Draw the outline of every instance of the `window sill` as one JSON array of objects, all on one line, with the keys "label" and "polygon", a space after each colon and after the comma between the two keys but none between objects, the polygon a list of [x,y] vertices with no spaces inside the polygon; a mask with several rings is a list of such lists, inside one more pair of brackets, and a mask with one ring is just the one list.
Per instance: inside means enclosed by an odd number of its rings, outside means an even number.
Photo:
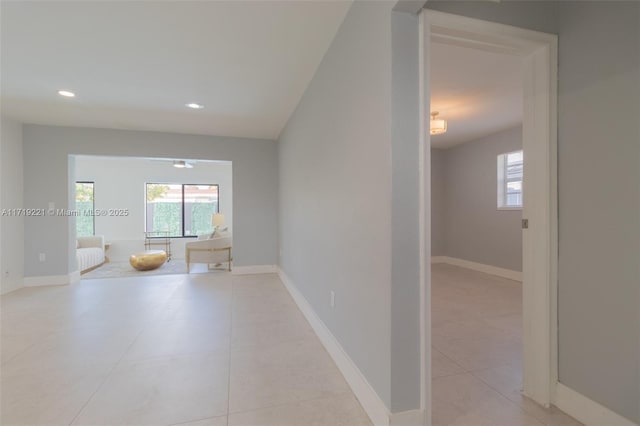
[{"label": "window sill", "polygon": [[498,207],[497,210],[502,211],[509,211],[513,210],[515,211],[524,209],[521,207]]},{"label": "window sill", "polygon": [[177,236],[159,237],[147,237],[146,239],[152,240],[157,239],[184,239],[195,238],[199,237],[196,235],[192,235],[194,236]]}]

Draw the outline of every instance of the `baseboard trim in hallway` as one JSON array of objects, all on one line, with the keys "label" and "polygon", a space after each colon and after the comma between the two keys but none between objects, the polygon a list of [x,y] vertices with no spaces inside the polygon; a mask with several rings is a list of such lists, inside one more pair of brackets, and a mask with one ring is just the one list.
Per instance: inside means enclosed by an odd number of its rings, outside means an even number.
[{"label": "baseboard trim in hallway", "polygon": [[561,410],[588,426],[600,426],[604,425],[611,426],[639,426],[630,420],[629,420],[570,388],[560,383],[557,383],[555,399],[555,405]]},{"label": "baseboard trim in hallway", "polygon": [[431,263],[444,263],[469,269],[513,280],[522,282],[522,272],[479,263],[457,258],[446,256],[433,256],[431,259]]},{"label": "baseboard trim in hallway", "polygon": [[279,268],[275,265],[251,265],[247,266],[232,266],[232,275],[249,275],[254,274],[277,273]]},{"label": "baseboard trim in hallway", "polygon": [[334,361],[374,425],[379,426],[390,426],[390,415],[386,406],[353,361],[347,354],[336,338],[317,315],[311,306],[289,278],[284,271],[278,268],[278,273],[282,282],[322,343],[327,351]]},{"label": "baseboard trim in hallway", "polygon": [[391,414],[389,422],[390,426],[417,426],[424,425],[424,416],[425,410],[409,410],[403,412],[395,413]]},{"label": "baseboard trim in hallway", "polygon": [[80,281],[80,271],[76,271],[71,273],[62,275],[48,276],[30,276],[24,277],[23,282],[24,287],[56,286],[68,285]]}]

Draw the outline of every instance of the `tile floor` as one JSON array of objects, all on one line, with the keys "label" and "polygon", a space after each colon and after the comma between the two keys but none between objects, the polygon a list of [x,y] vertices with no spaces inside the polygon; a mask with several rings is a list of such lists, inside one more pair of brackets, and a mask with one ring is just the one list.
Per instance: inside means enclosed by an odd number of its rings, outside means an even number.
[{"label": "tile floor", "polygon": [[520,283],[506,279],[446,264],[434,264],[432,270],[432,322],[433,426],[463,425],[468,426],[577,426],[582,424],[553,407],[547,410],[521,395],[522,377],[522,343],[521,339],[522,317],[522,295]]},{"label": "tile floor", "polygon": [[73,286],[28,288],[1,297],[1,398],[0,425],[197,425],[203,426],[300,425],[370,425],[368,418],[341,375],[276,275],[233,276],[226,273],[87,280]]},{"label": "tile floor", "polygon": [[[1,298],[1,396],[0,425],[198,425],[202,426],[299,425],[370,425],[369,419],[276,275],[233,276],[226,273],[87,280],[72,286],[22,289]],[[521,291],[519,283],[443,264],[433,267],[433,426],[455,425],[528,426],[576,426],[580,424],[556,409],[546,410],[521,396]]]}]

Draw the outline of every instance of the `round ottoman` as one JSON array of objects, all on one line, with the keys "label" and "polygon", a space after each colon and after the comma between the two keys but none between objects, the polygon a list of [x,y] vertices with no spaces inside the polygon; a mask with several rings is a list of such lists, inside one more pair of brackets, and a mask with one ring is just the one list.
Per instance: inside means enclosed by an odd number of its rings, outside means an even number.
[{"label": "round ottoman", "polygon": [[129,261],[132,267],[139,271],[146,271],[155,269],[159,267],[165,263],[167,259],[167,255],[165,251],[161,250],[148,250],[141,252],[137,253],[130,256]]}]

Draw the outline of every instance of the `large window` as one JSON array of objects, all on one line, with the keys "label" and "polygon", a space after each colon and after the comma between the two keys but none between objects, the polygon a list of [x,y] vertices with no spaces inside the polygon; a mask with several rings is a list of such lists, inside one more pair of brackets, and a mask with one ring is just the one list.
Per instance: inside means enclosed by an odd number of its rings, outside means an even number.
[{"label": "large window", "polygon": [[523,204],[523,150],[498,155],[497,161],[498,209],[521,209]]},{"label": "large window", "polygon": [[95,234],[94,207],[94,182],[76,182],[75,187],[75,192],[76,210],[78,213],[76,217],[76,236],[91,236]]},{"label": "large window", "polygon": [[172,237],[184,237],[195,236],[212,231],[211,219],[213,214],[219,212],[219,186],[214,184],[180,184],[146,183],[146,232],[156,236],[165,235]]}]

